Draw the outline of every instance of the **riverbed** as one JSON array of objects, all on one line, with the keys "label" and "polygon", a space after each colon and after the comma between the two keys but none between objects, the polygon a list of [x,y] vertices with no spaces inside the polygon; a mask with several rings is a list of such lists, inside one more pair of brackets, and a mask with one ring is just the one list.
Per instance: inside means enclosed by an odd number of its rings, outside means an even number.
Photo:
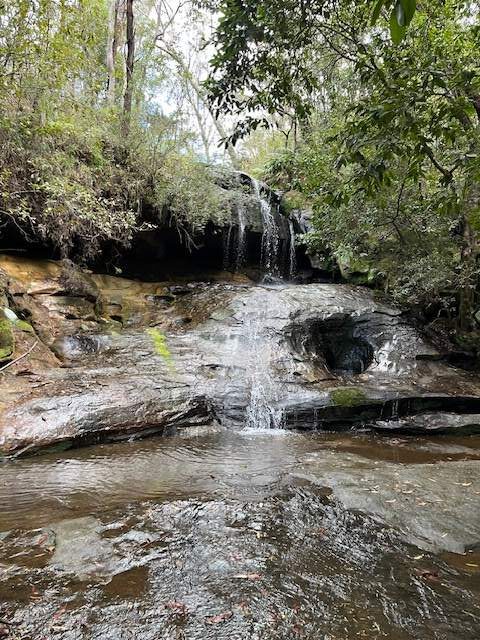
[{"label": "riverbed", "polygon": [[380,437],[359,430],[343,434],[299,433],[282,430],[226,430],[207,428],[182,436],[102,445],[5,463],[0,466],[0,617],[11,638],[114,639],[281,639],[294,638],[340,640],[361,638],[477,640],[480,629],[480,436],[439,436],[435,438]]}]

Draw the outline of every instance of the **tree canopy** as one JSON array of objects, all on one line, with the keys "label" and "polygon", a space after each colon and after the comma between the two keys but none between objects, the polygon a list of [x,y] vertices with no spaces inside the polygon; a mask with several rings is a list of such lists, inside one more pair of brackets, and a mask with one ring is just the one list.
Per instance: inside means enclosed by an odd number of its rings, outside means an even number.
[{"label": "tree canopy", "polygon": [[[213,119],[200,86],[203,70],[192,65],[197,52],[199,61],[202,13],[191,4],[164,0],[11,0],[0,4],[0,214],[3,227],[13,225],[28,241],[40,236],[57,247],[62,254],[93,255],[105,239],[127,243],[140,222],[142,210],[153,209],[153,223],[167,206],[179,224],[202,225],[219,210],[203,161],[222,156],[215,140],[226,134],[219,119]],[[194,18],[197,41],[185,39],[182,46],[177,45],[179,32],[187,32]]]}]

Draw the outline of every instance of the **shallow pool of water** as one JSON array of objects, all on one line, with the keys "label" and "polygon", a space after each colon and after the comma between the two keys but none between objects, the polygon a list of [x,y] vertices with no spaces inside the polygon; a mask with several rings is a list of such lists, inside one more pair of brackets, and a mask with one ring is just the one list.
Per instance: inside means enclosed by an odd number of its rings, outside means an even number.
[{"label": "shallow pool of water", "polygon": [[8,622],[11,638],[120,639],[188,638],[347,640],[361,638],[477,640],[480,634],[480,553],[480,437],[380,438],[367,434],[300,434],[282,431],[259,432],[220,432],[191,437],[176,437],[102,446],[5,463],[0,468],[0,617]]}]

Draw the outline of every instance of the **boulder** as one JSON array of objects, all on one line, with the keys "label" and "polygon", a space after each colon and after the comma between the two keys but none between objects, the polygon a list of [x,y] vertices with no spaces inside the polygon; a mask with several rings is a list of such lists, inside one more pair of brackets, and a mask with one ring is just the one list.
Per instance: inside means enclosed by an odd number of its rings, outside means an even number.
[{"label": "boulder", "polygon": [[[69,361],[70,367],[45,371],[41,386],[13,394],[0,419],[0,447],[6,454],[56,445],[77,446],[91,442],[161,433],[219,421],[226,427],[266,427],[280,425],[300,429],[344,429],[388,420],[391,429],[406,430],[401,418],[442,411],[459,415],[480,413],[478,377],[447,365],[397,310],[376,299],[371,291],[351,286],[326,284],[258,286],[238,284],[201,284],[191,287],[167,290],[174,297],[167,308],[154,302],[138,313],[138,323],[120,331],[65,334],[56,341],[56,352]],[[150,290],[155,297],[162,288],[152,282]],[[415,432],[422,432],[421,421],[416,421]],[[121,279],[116,290],[127,286]]]}]

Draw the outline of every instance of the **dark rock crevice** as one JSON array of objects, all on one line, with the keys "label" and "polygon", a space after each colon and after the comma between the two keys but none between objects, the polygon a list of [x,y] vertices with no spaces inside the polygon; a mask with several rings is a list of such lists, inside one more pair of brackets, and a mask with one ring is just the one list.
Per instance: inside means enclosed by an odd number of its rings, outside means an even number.
[{"label": "dark rock crevice", "polygon": [[[449,413],[461,416],[475,416],[477,421],[465,421],[466,433],[480,433],[480,397],[466,396],[435,396],[406,396],[384,400],[380,399],[376,400],[365,397],[350,405],[326,404],[316,405],[312,403],[305,407],[288,408],[285,415],[286,427],[303,430],[347,430],[353,428],[370,428],[379,432],[421,434],[428,432],[428,425],[416,428],[407,422],[401,422],[402,418],[436,412]],[[443,427],[438,425],[430,430],[434,433],[461,432],[457,424],[449,424],[447,420]]]},{"label": "dark rock crevice", "polygon": [[294,350],[310,359],[326,366],[332,374],[342,376],[357,375],[367,370],[374,361],[375,349],[381,346],[377,340],[377,344],[372,344],[372,337],[368,329],[370,320],[362,317],[356,317],[345,314],[338,314],[324,320],[311,320],[291,328],[289,332],[289,342]]}]

